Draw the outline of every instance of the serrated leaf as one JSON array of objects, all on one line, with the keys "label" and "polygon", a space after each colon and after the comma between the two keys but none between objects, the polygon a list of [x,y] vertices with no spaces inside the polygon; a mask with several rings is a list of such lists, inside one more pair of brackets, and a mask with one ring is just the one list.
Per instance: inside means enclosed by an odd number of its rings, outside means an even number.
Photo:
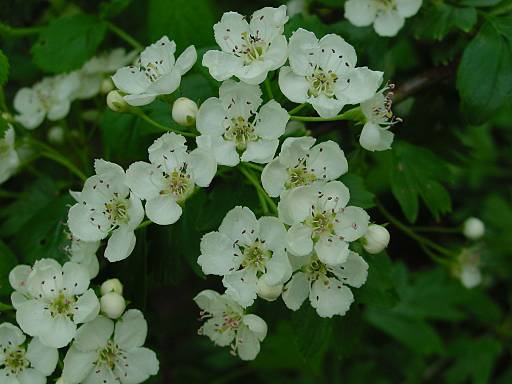
[{"label": "serrated leaf", "polygon": [[96,17],[86,14],[80,13],[72,16],[67,16],[53,21],[46,27],[42,30],[38,39],[32,48],[32,52],[35,63],[43,70],[53,73],[58,73],[70,71],[78,68],[97,52],[98,47],[105,37],[106,31],[106,23]]},{"label": "serrated leaf", "polygon": [[477,13],[475,9],[470,7],[458,7],[444,3],[438,3],[432,5],[427,12],[423,12],[423,18],[418,21],[415,27],[415,35],[421,38],[437,40],[442,40],[447,34],[456,29],[458,29],[464,32],[469,32],[475,25],[477,21]]},{"label": "serrated leaf", "polygon": [[3,52],[4,51],[0,50],[0,86],[3,86],[7,81],[9,73],[9,63],[7,58]]}]

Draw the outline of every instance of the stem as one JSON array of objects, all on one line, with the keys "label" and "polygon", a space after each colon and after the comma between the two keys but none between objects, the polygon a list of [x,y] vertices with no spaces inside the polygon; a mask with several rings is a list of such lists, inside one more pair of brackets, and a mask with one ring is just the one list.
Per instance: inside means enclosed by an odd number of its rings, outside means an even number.
[{"label": "stem", "polygon": [[305,103],[303,103],[298,105],[291,110],[289,112],[290,115],[294,115],[304,108],[307,104]]},{"label": "stem", "polygon": [[134,48],[139,51],[140,51],[144,48],[143,47],[138,41],[123,30],[118,27],[114,24],[110,22],[106,22],[108,28],[126,42]]},{"label": "stem", "polygon": [[134,108],[129,110],[131,112],[145,121],[154,126],[165,132],[173,132],[188,137],[196,137],[197,135],[191,132],[186,132],[174,129],[175,128],[168,127],[161,124],[151,118],[147,115],[141,110],[139,109]]},{"label": "stem", "polygon": [[250,168],[254,169],[260,172],[262,172],[263,168],[264,168],[263,166],[252,163],[245,163],[245,167],[246,166]]},{"label": "stem", "polygon": [[269,81],[268,77],[267,77],[264,82],[264,84],[267,94],[269,98],[270,99],[274,99],[272,90],[270,81]]},{"label": "stem", "polygon": [[360,107],[356,107],[349,110],[342,114],[332,117],[328,118],[324,118],[315,116],[316,117],[300,116],[290,115],[290,120],[294,120],[308,122],[321,122],[336,121],[349,120],[353,120],[354,114],[358,112],[360,109]]},{"label": "stem", "polygon": [[488,13],[488,15],[492,16],[496,16],[504,14],[510,12],[512,12],[512,3],[510,3],[503,5],[499,6],[493,10]]},{"label": "stem", "polygon": [[456,233],[460,233],[462,228],[458,227],[430,227],[418,226],[416,227],[411,227],[412,230],[416,232],[433,233],[443,233],[447,234]]},{"label": "stem", "polygon": [[0,35],[21,36],[32,35],[40,33],[43,28],[41,27],[12,27],[4,23],[0,22]]},{"label": "stem", "polygon": [[151,223],[152,225],[152,221],[150,220],[146,220],[142,222],[137,226],[136,230],[137,229],[141,229],[146,227],[150,225]]},{"label": "stem", "polygon": [[2,312],[14,310],[14,307],[12,305],[3,303],[0,303],[0,312]]},{"label": "stem", "polygon": [[404,233],[419,243],[422,248],[426,246],[431,248],[449,257],[453,257],[457,255],[453,252],[422,236],[415,233],[411,228],[404,224],[385,209],[383,205],[380,202],[376,201],[377,207],[386,219],[392,224]]},{"label": "stem", "polygon": [[262,198],[266,200],[265,204],[262,203],[262,207],[265,211],[266,202],[270,207],[273,213],[277,213],[277,207],[274,201],[268,196],[266,192],[250,170],[245,164],[241,164],[239,168],[240,170],[248,180],[255,187],[257,191],[259,196],[262,195],[261,199]]},{"label": "stem", "polygon": [[19,197],[19,194],[8,191],[7,191],[0,189],[0,198],[11,198],[15,199]]}]

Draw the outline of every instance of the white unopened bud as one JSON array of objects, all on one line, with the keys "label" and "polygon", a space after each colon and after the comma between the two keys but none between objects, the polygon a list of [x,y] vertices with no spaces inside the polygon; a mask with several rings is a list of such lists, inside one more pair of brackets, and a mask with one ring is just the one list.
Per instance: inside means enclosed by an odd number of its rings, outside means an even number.
[{"label": "white unopened bud", "polygon": [[369,225],[366,233],[363,239],[363,247],[367,252],[371,254],[375,254],[379,253],[385,249],[388,245],[390,240],[390,235],[386,228],[380,225],[374,224]]},{"label": "white unopened bud", "polygon": [[475,217],[470,217],[464,222],[463,227],[463,233],[467,238],[472,240],[476,240],[480,238],[484,235],[485,231],[485,226],[483,222],[479,219]]},{"label": "white unopened bud", "polygon": [[103,80],[100,86],[100,91],[102,94],[106,94],[113,90],[115,87],[113,81],[109,78],[107,78]]},{"label": "white unopened bud", "polygon": [[273,285],[269,285],[262,280],[264,279],[259,279],[257,285],[257,292],[258,296],[265,300],[270,301],[274,301],[281,295],[283,288],[283,284]]},{"label": "white unopened bud", "polygon": [[62,127],[58,126],[53,126],[48,130],[47,137],[48,141],[53,144],[62,144],[64,141],[64,130]]},{"label": "white unopened bud", "polygon": [[128,105],[121,94],[120,94],[118,90],[111,90],[107,95],[106,100],[108,107],[112,110],[116,112],[122,112],[126,110],[128,106]]},{"label": "white unopened bud", "polygon": [[123,293],[123,286],[121,282],[117,278],[113,278],[113,279],[106,280],[101,286],[100,291],[101,289],[101,294],[104,295],[110,292],[114,292],[119,294],[122,295]]},{"label": "white unopened bud", "polygon": [[174,103],[172,107],[172,117],[174,121],[180,125],[185,126],[192,126],[195,122],[196,116],[198,112],[198,108],[197,104],[193,101],[185,97],[179,97]]},{"label": "white unopened bud", "polygon": [[111,319],[116,319],[120,317],[124,312],[126,307],[126,303],[124,298],[119,294],[115,292],[109,292],[101,297],[100,302],[101,312]]}]

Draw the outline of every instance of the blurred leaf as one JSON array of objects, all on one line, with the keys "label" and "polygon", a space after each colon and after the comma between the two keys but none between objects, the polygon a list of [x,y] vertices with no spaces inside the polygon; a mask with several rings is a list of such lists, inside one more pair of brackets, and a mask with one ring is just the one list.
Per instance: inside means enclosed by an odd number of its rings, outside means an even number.
[{"label": "blurred leaf", "polygon": [[447,191],[439,182],[448,180],[450,175],[449,169],[446,163],[440,158],[428,149],[412,145],[405,142],[396,142],[393,147],[393,166],[391,170],[391,186],[393,194],[398,201],[405,215],[410,222],[415,222],[419,211],[418,198],[420,195],[434,217],[439,220],[440,215],[451,211],[451,200]]},{"label": "blurred leaf", "polygon": [[187,47],[192,44],[198,47],[202,47],[215,44],[213,37],[213,26],[216,21],[213,5],[209,0],[150,0],[148,10],[148,31],[150,40],[155,41],[165,35],[176,42],[178,55]]},{"label": "blurred leaf", "polygon": [[106,31],[106,24],[102,21],[95,17],[87,14],[80,13],[72,16],[67,16],[53,21],[46,27],[42,31],[38,39],[32,48],[34,62],[42,69],[49,72],[56,73],[65,72],[79,68],[88,59],[96,53],[98,47],[105,37]]},{"label": "blurred leaf", "polygon": [[468,6],[483,7],[488,7],[496,5],[502,2],[504,0],[459,0],[460,5]]},{"label": "blurred leaf", "polygon": [[340,177],[340,181],[344,183],[349,189],[350,193],[350,199],[349,204],[352,205],[367,209],[375,206],[374,199],[374,194],[369,191],[366,187],[365,182],[363,178],[354,174],[348,173]]},{"label": "blurred leaf", "polygon": [[377,255],[366,255],[365,259],[369,265],[368,276],[366,283],[360,288],[354,291],[355,296],[357,301],[370,306],[374,306],[380,308],[389,308],[394,306],[398,301],[398,297],[394,288],[394,284],[392,274],[392,262],[384,252]]},{"label": "blurred leaf", "polygon": [[457,29],[467,33],[474,27],[477,21],[477,11],[473,8],[461,8],[445,3],[434,3],[428,10],[428,12],[423,12],[423,18],[418,21],[415,26],[415,33],[419,38],[423,38],[437,40],[442,40],[450,32]]},{"label": "blurred leaf", "polygon": [[11,270],[18,264],[18,260],[14,254],[4,242],[0,240],[0,296],[7,296],[12,290],[10,286],[8,277]]},{"label": "blurred leaf", "polygon": [[4,51],[0,50],[0,86],[3,86],[7,81],[9,73],[9,63],[7,58],[3,52]]},{"label": "blurred leaf", "polygon": [[292,17],[289,20],[285,25],[285,35],[288,39],[298,28],[306,29],[316,34],[315,35],[319,38],[328,33],[328,29],[316,15],[302,14],[297,14]]},{"label": "blurred leaf", "polygon": [[100,3],[99,8],[99,13],[101,18],[113,18],[117,16],[125,10],[132,2],[132,0],[110,0],[108,1],[104,1]]},{"label": "blurred leaf", "polygon": [[481,122],[502,106],[512,93],[512,54],[512,28],[508,27],[512,22],[512,16],[496,18],[490,19],[483,25],[478,33],[468,45],[465,50],[458,69],[457,78],[457,86],[461,98],[465,104],[464,110],[471,121]]}]

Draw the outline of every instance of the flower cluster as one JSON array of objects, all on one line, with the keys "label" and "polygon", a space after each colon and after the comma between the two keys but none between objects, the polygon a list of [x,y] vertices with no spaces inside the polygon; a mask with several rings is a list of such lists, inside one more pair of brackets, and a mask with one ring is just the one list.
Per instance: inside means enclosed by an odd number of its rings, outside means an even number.
[{"label": "flower cluster", "polygon": [[9,179],[16,170],[20,163],[20,160],[15,148],[15,132],[12,126],[8,125],[5,131],[2,132],[0,127],[0,184],[4,182]]}]

